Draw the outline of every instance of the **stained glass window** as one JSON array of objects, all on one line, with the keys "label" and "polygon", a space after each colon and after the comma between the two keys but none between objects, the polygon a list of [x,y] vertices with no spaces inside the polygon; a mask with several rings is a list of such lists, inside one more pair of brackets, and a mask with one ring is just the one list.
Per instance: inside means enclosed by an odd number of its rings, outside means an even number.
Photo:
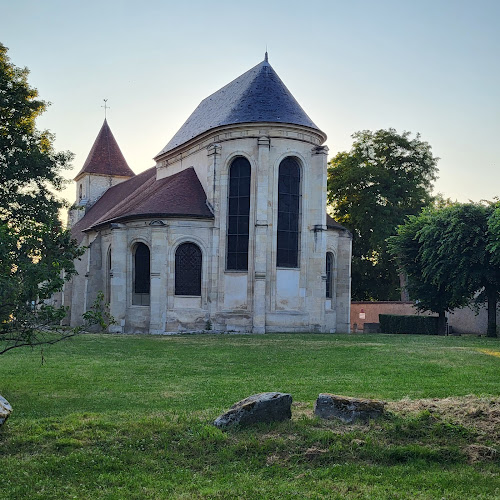
[{"label": "stained glass window", "polygon": [[333,296],[333,255],[330,251],[326,255],[326,298],[330,300]]},{"label": "stained glass window", "polygon": [[134,255],[134,274],[133,295],[133,299],[132,301],[133,305],[150,305],[150,251],[147,245],[143,243],[136,244]]},{"label": "stained glass window", "polygon": [[287,157],[280,164],[279,169],[278,192],[278,213],[277,236],[277,266],[281,267],[294,268],[298,267],[299,229],[300,207],[300,167],[298,162],[295,158]]},{"label": "stained glass window", "polygon": [[251,167],[249,162],[246,158],[238,157],[232,162],[229,173],[228,217],[227,244],[227,270],[240,270],[244,271],[248,270],[249,217],[250,209],[250,193]]},{"label": "stained glass window", "polygon": [[112,268],[111,263],[112,265],[111,256],[111,246],[110,246],[107,253],[106,274],[106,303],[110,304],[111,302],[111,270]]},{"label": "stained glass window", "polygon": [[201,283],[202,261],[202,254],[200,249],[195,243],[182,243],[176,250],[175,259],[175,294],[180,295],[201,296]]}]

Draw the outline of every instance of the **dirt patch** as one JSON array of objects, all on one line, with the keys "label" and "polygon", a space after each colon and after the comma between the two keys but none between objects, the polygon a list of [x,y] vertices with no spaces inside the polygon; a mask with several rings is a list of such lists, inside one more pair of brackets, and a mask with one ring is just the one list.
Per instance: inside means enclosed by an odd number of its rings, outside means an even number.
[{"label": "dirt patch", "polygon": [[445,420],[477,431],[479,437],[483,436],[484,438],[495,442],[500,443],[500,398],[481,398],[471,395],[460,397],[453,397],[441,399],[437,398],[416,400],[404,399],[394,402],[388,402],[386,409],[390,411],[404,415],[421,412],[426,410],[435,415]]},{"label": "dirt patch", "polygon": [[[500,398],[481,398],[471,395],[461,397],[453,397],[442,399],[435,398],[415,400],[405,399],[387,404],[387,410],[406,416],[419,413],[426,410],[437,417],[450,423],[457,424],[475,432],[474,442],[467,446],[464,450],[468,457],[470,463],[484,461],[497,460],[499,454],[497,449],[500,444]],[[489,446],[493,443],[495,447]]]},{"label": "dirt patch", "polygon": [[467,454],[469,458],[469,462],[473,463],[483,461],[489,461],[497,459],[498,454],[497,450],[491,447],[475,444],[470,444],[466,449]]},{"label": "dirt patch", "polygon": [[307,460],[313,460],[322,455],[328,452],[328,450],[326,449],[322,449],[315,447],[310,447],[305,451],[304,455]]}]

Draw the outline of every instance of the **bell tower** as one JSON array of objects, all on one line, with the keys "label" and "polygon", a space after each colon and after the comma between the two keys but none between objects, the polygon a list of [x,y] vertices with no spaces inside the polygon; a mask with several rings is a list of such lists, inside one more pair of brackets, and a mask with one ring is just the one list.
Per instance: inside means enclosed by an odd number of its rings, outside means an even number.
[{"label": "bell tower", "polygon": [[75,178],[76,188],[76,196],[75,209],[70,212],[69,223],[71,227],[86,214],[88,210],[104,193],[109,188],[134,176],[135,175],[128,165],[111,131],[106,119],[105,119],[100,131],[82,168]]}]

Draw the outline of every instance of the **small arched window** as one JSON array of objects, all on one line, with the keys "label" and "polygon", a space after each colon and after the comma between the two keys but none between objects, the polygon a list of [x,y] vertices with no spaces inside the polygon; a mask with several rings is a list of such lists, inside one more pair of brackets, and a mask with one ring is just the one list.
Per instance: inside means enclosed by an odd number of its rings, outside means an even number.
[{"label": "small arched window", "polygon": [[194,243],[189,242],[181,244],[177,249],[175,256],[175,295],[194,296],[201,296],[202,257],[201,249]]},{"label": "small arched window", "polygon": [[279,168],[278,191],[278,212],[277,235],[277,267],[298,268],[299,229],[300,207],[300,167],[298,161],[292,157],[287,157],[280,164]]},{"label": "small arched window", "polygon": [[150,304],[150,251],[147,245],[143,243],[138,243],[135,248],[134,255],[134,272],[133,295],[132,304],[146,306]]},{"label": "small arched window", "polygon": [[332,252],[327,252],[326,257],[326,298],[329,299],[333,298],[333,280],[334,258]]},{"label": "small arched window", "polygon": [[227,245],[227,269],[244,271],[248,270],[249,225],[251,167],[249,162],[246,158],[238,157],[232,163],[229,172],[228,216]]}]

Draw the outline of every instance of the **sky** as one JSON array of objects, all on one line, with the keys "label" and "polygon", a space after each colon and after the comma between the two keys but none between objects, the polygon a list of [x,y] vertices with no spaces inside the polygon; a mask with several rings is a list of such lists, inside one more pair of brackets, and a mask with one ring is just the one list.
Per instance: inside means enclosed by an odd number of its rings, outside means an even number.
[{"label": "sky", "polygon": [[[130,167],[138,173],[154,165],[153,157],[166,145],[200,101],[263,60],[266,47],[271,65],[316,125],[326,133],[330,156],[350,149],[354,131],[388,128],[420,134],[440,160],[434,192],[462,202],[490,199],[500,195],[500,0],[307,0],[200,1],[138,0],[0,0],[0,42],[7,46],[12,64],[30,69],[29,82],[51,106],[38,120],[38,127],[55,133],[55,148],[74,152],[73,169],[64,175],[71,180],[81,168],[104,121],[103,99],[108,99],[107,121]],[[64,193],[71,203],[75,198],[75,189],[71,183]]]}]

